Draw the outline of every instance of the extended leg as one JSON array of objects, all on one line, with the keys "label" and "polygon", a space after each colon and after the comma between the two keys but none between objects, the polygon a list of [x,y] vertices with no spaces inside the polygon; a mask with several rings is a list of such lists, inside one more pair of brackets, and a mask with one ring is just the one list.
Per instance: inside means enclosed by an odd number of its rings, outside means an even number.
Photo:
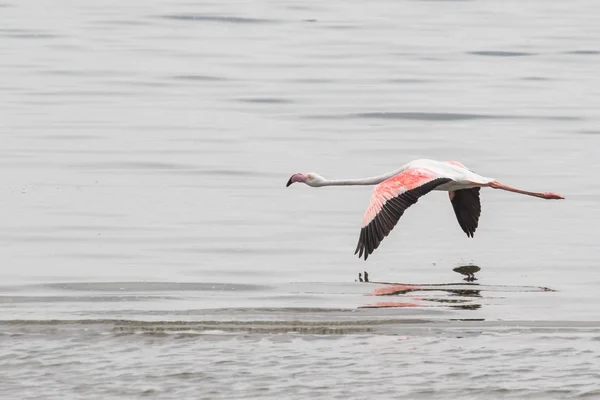
[{"label": "extended leg", "polygon": [[546,199],[564,199],[564,197],[558,194],[551,192],[542,192],[544,193],[536,192],[532,192],[514,188],[500,183],[495,181],[485,185],[495,189],[499,189],[503,190],[517,193],[536,197]]}]

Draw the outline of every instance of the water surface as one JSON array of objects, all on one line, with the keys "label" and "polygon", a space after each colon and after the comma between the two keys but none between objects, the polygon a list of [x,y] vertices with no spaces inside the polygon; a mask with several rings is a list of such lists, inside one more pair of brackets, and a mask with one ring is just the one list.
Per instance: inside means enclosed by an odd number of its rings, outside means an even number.
[{"label": "water surface", "polygon": [[[563,398],[600,396],[598,233],[600,184],[598,67],[600,62],[598,5],[595,1],[561,2],[390,1],[362,2],[152,2],[88,3],[66,1],[49,8],[28,0],[0,3],[0,263],[0,395],[9,398],[137,398],[315,398]],[[362,177],[388,172],[415,158],[458,160],[479,173],[528,190],[561,192],[566,201],[547,201],[484,189],[482,217],[474,239],[468,239],[458,226],[446,193],[431,193],[406,212],[398,226],[366,263],[353,254],[371,189],[358,187],[315,189],[299,185],[284,188],[291,173],[315,171],[329,178]],[[365,269],[373,281],[411,285],[388,296],[372,296],[388,284],[354,282]],[[475,282],[467,282],[453,268],[471,264],[481,267]],[[385,301],[399,307],[371,308]]]}]

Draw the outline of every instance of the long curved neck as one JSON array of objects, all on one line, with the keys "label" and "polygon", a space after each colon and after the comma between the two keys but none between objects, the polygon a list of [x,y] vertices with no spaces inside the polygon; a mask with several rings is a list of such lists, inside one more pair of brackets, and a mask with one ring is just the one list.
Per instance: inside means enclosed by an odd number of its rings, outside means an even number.
[{"label": "long curved neck", "polygon": [[314,186],[341,186],[364,185],[375,185],[380,183],[402,172],[407,169],[407,166],[404,166],[399,169],[391,172],[376,176],[363,178],[348,179],[344,179],[332,180],[327,179]]}]

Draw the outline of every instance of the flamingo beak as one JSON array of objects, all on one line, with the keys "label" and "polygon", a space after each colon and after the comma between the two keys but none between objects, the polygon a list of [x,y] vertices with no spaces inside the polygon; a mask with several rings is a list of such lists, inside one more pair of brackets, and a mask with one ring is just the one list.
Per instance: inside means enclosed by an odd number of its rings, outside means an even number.
[{"label": "flamingo beak", "polygon": [[296,173],[291,176],[286,185],[286,187],[289,187],[292,183],[301,182],[306,182],[306,177],[304,174],[300,173]]}]

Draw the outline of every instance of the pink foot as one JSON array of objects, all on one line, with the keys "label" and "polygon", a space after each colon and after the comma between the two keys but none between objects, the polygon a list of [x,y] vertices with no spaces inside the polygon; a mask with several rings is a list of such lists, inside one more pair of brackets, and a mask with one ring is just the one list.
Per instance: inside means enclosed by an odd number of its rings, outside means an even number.
[{"label": "pink foot", "polygon": [[550,192],[545,192],[544,195],[545,195],[547,199],[565,199],[564,197],[556,193]]}]

